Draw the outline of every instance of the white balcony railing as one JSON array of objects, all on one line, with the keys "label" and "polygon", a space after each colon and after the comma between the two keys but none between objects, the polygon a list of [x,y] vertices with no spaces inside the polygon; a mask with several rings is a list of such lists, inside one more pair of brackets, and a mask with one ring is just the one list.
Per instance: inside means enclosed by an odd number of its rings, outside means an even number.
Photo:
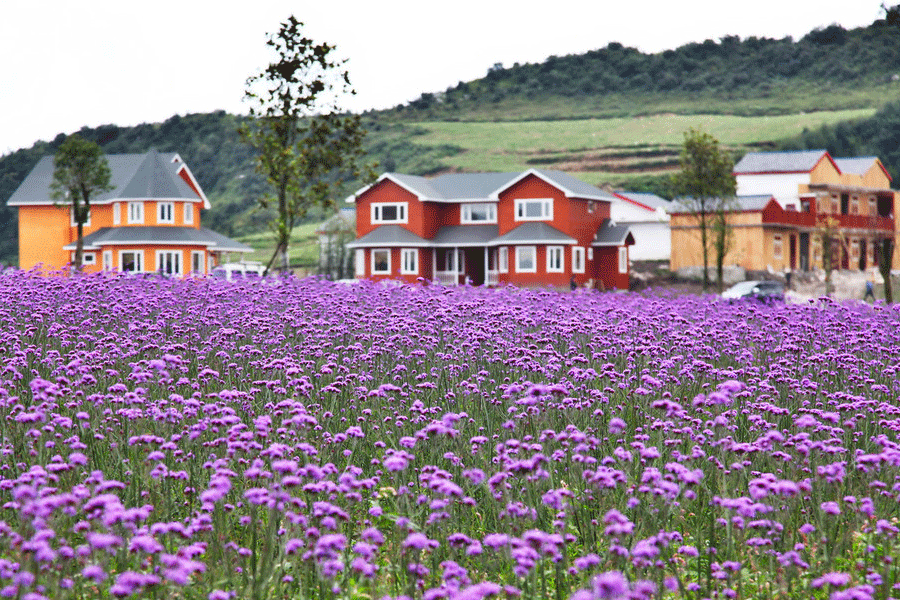
[{"label": "white balcony railing", "polygon": [[498,271],[494,270],[490,270],[486,272],[485,285],[488,286],[497,286],[499,283],[499,275]]},{"label": "white balcony railing", "polygon": [[450,286],[455,286],[459,284],[459,273],[456,271],[435,271],[435,277],[436,281],[443,285]]}]

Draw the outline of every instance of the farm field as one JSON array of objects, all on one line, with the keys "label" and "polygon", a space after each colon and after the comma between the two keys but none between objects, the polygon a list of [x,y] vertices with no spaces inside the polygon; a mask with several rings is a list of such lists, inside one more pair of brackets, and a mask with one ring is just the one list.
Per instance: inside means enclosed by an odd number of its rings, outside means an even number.
[{"label": "farm field", "polygon": [[900,598],[900,501],[900,406],[900,311],[891,306],[821,300],[795,305],[722,304],[709,297],[360,284],[342,286],[315,278],[240,282],[103,275],[57,278],[7,270],[0,279],[0,596],[25,599],[176,598],[211,600],[289,598],[527,599],[672,598]]}]

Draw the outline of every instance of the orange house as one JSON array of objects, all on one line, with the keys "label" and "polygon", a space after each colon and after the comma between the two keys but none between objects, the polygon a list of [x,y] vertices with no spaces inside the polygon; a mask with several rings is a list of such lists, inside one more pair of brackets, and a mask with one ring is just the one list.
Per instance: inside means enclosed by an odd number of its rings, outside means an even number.
[{"label": "orange house", "polygon": [[533,169],[520,173],[451,173],[429,179],[397,173],[385,173],[374,183],[347,199],[356,204],[357,239],[345,246],[356,250],[355,274],[358,278],[403,280],[413,282],[420,278],[450,284],[545,286],[567,287],[572,283],[609,289],[629,287],[628,247],[635,242],[627,227],[615,225],[610,219],[610,205],[619,199],[564,172]]},{"label": "orange house", "polygon": [[[222,261],[223,253],[251,253],[251,248],[201,226],[201,210],[210,208],[209,202],[190,170],[178,154],[151,151],[144,154],[107,155],[113,189],[90,200],[89,218],[83,229],[83,271],[117,270],[124,272],[159,272],[170,275],[205,274]],[[59,271],[73,262],[78,230],[72,218],[71,206],[52,199],[50,187],[54,169],[52,156],[44,156],[6,203],[19,209],[19,266],[23,269],[38,268],[45,271]]]}]

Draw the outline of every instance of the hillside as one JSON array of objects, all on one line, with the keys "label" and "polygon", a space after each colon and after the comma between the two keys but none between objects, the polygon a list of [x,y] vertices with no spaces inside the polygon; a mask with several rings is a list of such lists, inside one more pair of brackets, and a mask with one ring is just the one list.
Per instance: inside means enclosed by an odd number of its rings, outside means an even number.
[{"label": "hillside", "polygon": [[[365,114],[367,152],[380,169],[426,175],[446,171],[523,170],[533,166],[566,170],[592,183],[668,194],[667,175],[675,168],[683,131],[692,126],[706,128],[737,156],[749,149],[825,147],[837,155],[878,154],[896,177],[900,171],[900,105],[887,102],[900,96],[900,24],[894,8],[887,19],[850,31],[835,26],[812,32],[799,41],[728,37],[650,55],[615,44],[579,56],[552,57],[543,63],[492,69],[483,79],[458,85],[440,94],[427,94],[405,106]],[[82,129],[79,134],[100,144],[106,153],[143,152],[152,147],[181,154],[210,198],[213,208],[204,215],[204,224],[235,238],[257,233],[250,239],[264,245],[268,214],[255,208],[256,199],[270,190],[253,170],[251,152],[237,137],[241,117],[220,112],[175,116],[162,123],[125,127],[112,125]],[[16,214],[4,203],[41,156],[53,153],[64,138],[63,134],[0,158],[0,263],[16,262]],[[323,213],[312,213],[309,220],[322,219]]]}]

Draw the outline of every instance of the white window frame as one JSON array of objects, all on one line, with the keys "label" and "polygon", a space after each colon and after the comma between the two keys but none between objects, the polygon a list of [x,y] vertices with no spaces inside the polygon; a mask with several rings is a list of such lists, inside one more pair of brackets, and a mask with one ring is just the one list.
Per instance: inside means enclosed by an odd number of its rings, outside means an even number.
[{"label": "white window frame", "polygon": [[498,248],[498,269],[500,273],[509,273],[509,258],[508,247],[503,246]]},{"label": "white window frame", "polygon": [[[74,214],[74,205],[69,204],[70,212],[70,225],[75,228],[77,225]],[[90,227],[91,223],[91,211],[89,206],[88,211],[87,218],[83,226],[86,227]]]},{"label": "white window frame", "polygon": [[120,271],[124,271],[124,267],[125,263],[124,258],[124,254],[130,253],[135,255],[136,270],[128,272],[133,273],[143,273],[145,264],[144,259],[144,250],[119,250],[119,259]]},{"label": "white window frame", "polygon": [[[492,224],[497,223],[497,206],[493,203],[465,203],[461,205],[461,224]],[[485,219],[472,219],[473,210],[482,208],[486,209],[487,214]]]},{"label": "white window frame", "polygon": [[113,254],[112,250],[104,250],[102,255],[103,261],[103,270],[113,270]]},{"label": "white window frame", "polygon": [[[83,251],[82,258],[82,265],[84,266],[97,264],[97,259],[96,252]],[[75,259],[75,252],[71,252],[71,262],[74,263]]]},{"label": "white window frame", "polygon": [[[408,202],[382,202],[371,204],[371,222],[379,224],[404,224],[408,223]],[[383,209],[389,207],[397,207],[397,219],[385,219],[383,216]]]},{"label": "white window frame", "polygon": [[364,277],[365,273],[365,249],[355,249],[355,277],[359,278]]},{"label": "white window frame", "polygon": [[565,271],[564,250],[564,246],[546,246],[546,273],[562,273]]},{"label": "white window frame", "polygon": [[[391,250],[388,248],[374,248],[370,250],[370,271],[372,275],[387,275],[391,274]],[[376,265],[375,258],[376,254],[381,252],[387,253],[387,259],[386,263],[387,265],[386,270],[376,270]]]},{"label": "white window frame", "polygon": [[194,222],[194,210],[193,203],[189,202],[184,202],[183,207],[183,221],[185,225],[192,225]]},{"label": "white window frame", "polygon": [[157,202],[157,224],[174,224],[175,221],[174,216],[174,202]]},{"label": "white window frame", "polygon": [[587,260],[593,261],[594,259],[594,248],[592,247],[588,247],[587,250]]},{"label": "white window frame", "polygon": [[180,250],[155,250],[156,264],[156,272],[160,273],[163,272],[161,268],[162,259],[164,255],[174,257],[175,259],[177,270],[171,273],[166,272],[166,274],[177,276],[183,275],[184,271],[183,258],[183,252]]},{"label": "white window frame", "polygon": [[[205,274],[204,266],[206,261],[204,259],[204,251],[192,250],[191,253],[191,272],[198,274]],[[193,268],[199,263],[199,269]]]},{"label": "white window frame", "polygon": [[144,203],[139,201],[127,203],[127,224],[144,224]]},{"label": "white window frame", "polygon": [[419,252],[417,248],[407,249],[409,248],[401,249],[401,268],[400,273],[406,275],[418,275],[419,271],[418,262],[418,254]]},{"label": "white window frame", "polygon": [[783,256],[783,239],[781,235],[773,235],[773,259],[781,259]]},{"label": "white window frame", "polygon": [[[514,221],[553,221],[553,198],[526,198],[524,199],[516,199],[514,206]],[[527,216],[525,206],[533,203],[539,203],[541,207],[541,216],[535,217],[531,217]]]},{"label": "white window frame", "polygon": [[619,247],[618,265],[619,273],[622,274],[628,273],[628,250],[627,246]]},{"label": "white window frame", "polygon": [[[529,246],[515,246],[515,265],[517,273],[537,273],[536,265],[537,261],[536,254],[536,246],[533,245]],[[522,267],[522,262],[523,258],[526,258],[526,251],[530,252],[532,265],[530,268],[526,268]]]},{"label": "white window frame", "polygon": [[585,273],[585,248],[578,246],[572,246],[572,272],[576,274],[581,274]]},{"label": "white window frame", "polygon": [[121,203],[116,201],[113,205],[113,225],[121,225]]}]

